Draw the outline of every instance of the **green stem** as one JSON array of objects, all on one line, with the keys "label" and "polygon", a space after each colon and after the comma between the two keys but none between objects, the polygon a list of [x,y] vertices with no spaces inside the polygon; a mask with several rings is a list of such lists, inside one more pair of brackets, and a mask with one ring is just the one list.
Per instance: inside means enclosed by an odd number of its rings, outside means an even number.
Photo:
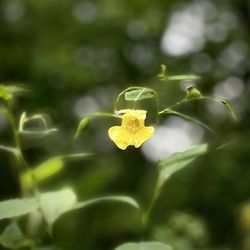
[{"label": "green stem", "polygon": [[[184,103],[197,100],[207,100],[212,101],[225,105],[226,109],[228,110],[232,117],[234,121],[237,121],[237,118],[229,102],[224,99],[220,98],[213,97],[209,96],[199,96],[201,97],[186,99],[188,98],[185,98],[178,102],[172,105],[171,105],[166,109],[165,110],[170,109],[171,109]],[[164,110],[162,112],[161,110],[158,114],[161,114]]]},{"label": "green stem", "polygon": [[158,199],[160,195],[162,185],[160,183],[158,179],[155,189],[154,190],[154,191],[151,201],[147,209],[143,214],[142,216],[142,220],[144,227],[146,226],[149,220],[151,214]]},{"label": "green stem", "polygon": [[[35,185],[36,183],[36,179],[35,177],[32,173],[32,169],[27,162],[24,156],[22,151],[21,144],[20,136],[18,128],[16,125],[15,118],[14,116],[7,107],[2,110],[8,120],[12,130],[14,139],[15,149],[15,150],[12,149],[17,159],[21,164],[23,168],[23,170],[29,170],[33,179],[34,183]],[[20,183],[20,185],[22,194],[26,193],[25,192],[25,188],[23,186],[23,184],[20,178],[19,177]],[[34,189],[32,190],[31,191],[32,194],[36,194],[37,192],[36,184],[35,186],[34,184]],[[22,169],[19,169],[19,173],[21,170]]]},{"label": "green stem", "polygon": [[[13,115],[7,107],[3,110],[10,124],[11,128],[13,132],[15,145],[15,154],[17,158],[17,159],[22,165],[24,169],[30,171],[32,179],[34,184],[33,188],[31,192],[37,200],[39,204],[40,202],[40,194],[37,188],[36,183],[37,183],[36,178],[33,173],[32,169],[27,162],[22,151],[21,144],[20,136],[18,128],[16,125],[14,116]],[[47,231],[52,241],[52,239],[53,239],[51,230],[49,226],[46,221],[46,217],[42,209],[39,209],[41,213],[43,218],[43,222],[47,229]],[[22,194],[24,194],[25,189],[21,180],[19,177],[21,189]],[[19,168],[19,172],[20,174],[20,170]]]},{"label": "green stem", "polygon": [[100,112],[96,112],[90,115],[93,117],[97,116],[104,117],[110,117],[117,118],[121,118],[121,117],[110,113]]},{"label": "green stem", "polygon": [[178,116],[186,120],[188,120],[197,124],[203,127],[209,131],[209,132],[214,133],[214,131],[208,126],[204,123],[200,121],[195,118],[184,114],[173,110],[171,109],[165,109],[163,110],[159,112],[158,111],[158,116],[163,115],[173,115]]}]

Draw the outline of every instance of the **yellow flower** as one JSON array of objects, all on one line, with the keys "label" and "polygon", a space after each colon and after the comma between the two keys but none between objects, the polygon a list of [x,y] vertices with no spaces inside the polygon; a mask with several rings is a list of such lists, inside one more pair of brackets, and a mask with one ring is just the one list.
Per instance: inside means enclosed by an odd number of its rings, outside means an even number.
[{"label": "yellow flower", "polygon": [[151,127],[145,127],[144,121],[145,123],[146,115],[147,111],[143,110],[135,110],[127,109],[125,110],[120,110],[119,113],[124,115],[121,116],[122,122],[121,126],[115,126],[111,127],[108,131],[109,136],[114,143],[115,143],[117,147],[123,150],[125,150],[129,145],[133,145],[137,148],[139,147],[153,135],[154,131],[154,127],[150,126]]}]

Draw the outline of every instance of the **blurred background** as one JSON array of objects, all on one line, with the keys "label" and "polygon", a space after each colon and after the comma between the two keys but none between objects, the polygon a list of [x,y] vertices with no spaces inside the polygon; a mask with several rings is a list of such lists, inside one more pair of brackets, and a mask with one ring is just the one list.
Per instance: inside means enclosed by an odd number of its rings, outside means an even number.
[{"label": "blurred background", "polygon": [[[37,141],[23,143],[24,152],[29,162],[33,166],[54,155],[72,152],[97,152],[96,157],[71,162],[59,174],[40,184],[40,190],[49,191],[68,186],[72,186],[80,200],[111,194],[125,194],[136,198],[145,209],[150,201],[157,174],[155,166],[158,161],[173,153],[202,142],[209,142],[212,150],[184,170],[175,174],[167,184],[153,212],[150,225],[143,237],[147,240],[159,240],[173,245],[175,250],[250,250],[250,139],[249,98],[250,64],[249,60],[250,22],[250,2],[246,0],[199,0],[195,1],[171,0],[136,0],[130,1],[118,0],[0,0],[0,82],[8,84],[14,82],[25,84],[31,89],[31,94],[18,98],[12,106],[17,118],[25,110],[29,116],[40,111],[51,116],[51,124],[59,129],[57,133]],[[158,80],[156,76],[160,71],[160,64],[167,64],[167,74],[196,74],[202,76],[196,85],[204,94],[224,98],[230,101],[238,118],[237,123],[233,122],[223,106],[207,101],[194,102],[180,106],[178,110],[200,119],[216,130],[214,135],[196,125],[171,115],[156,126],[155,135],[139,149],[129,148],[125,151],[118,150],[108,137],[107,130],[117,122],[109,118],[94,118],[84,133],[74,142],[73,135],[79,121],[83,116],[96,111],[113,112],[113,105],[117,95],[125,88],[133,85],[150,87],[158,91],[161,110],[185,97],[185,87],[192,82],[165,82]],[[55,242],[64,249],[112,249],[123,242],[142,240],[142,231],[137,212],[124,205],[103,204],[68,214],[58,221],[54,228]],[[10,166],[14,164],[5,153],[0,153],[0,194],[2,200],[18,196],[18,186]],[[10,134],[8,122],[0,115],[0,142],[9,142]],[[228,144],[219,150],[214,149],[221,144]],[[44,241],[48,244],[46,236]]]}]

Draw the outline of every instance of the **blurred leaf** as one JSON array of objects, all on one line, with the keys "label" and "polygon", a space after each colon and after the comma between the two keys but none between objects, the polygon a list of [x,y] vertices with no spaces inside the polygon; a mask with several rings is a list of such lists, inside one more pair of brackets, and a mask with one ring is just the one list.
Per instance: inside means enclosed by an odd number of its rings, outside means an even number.
[{"label": "blurred leaf", "polygon": [[158,79],[162,80],[163,81],[167,81],[184,80],[196,80],[201,78],[199,76],[190,74],[191,75],[182,75],[168,76],[167,69],[166,65],[162,64],[160,65],[161,69],[160,73],[157,75]]},{"label": "blurred leaf", "polygon": [[197,119],[193,117],[187,115],[180,112],[175,111],[171,109],[166,109],[158,113],[161,115],[166,114],[170,114],[178,116],[195,123],[203,127],[212,133],[213,133],[213,131],[209,126]]},{"label": "blurred leaf", "polygon": [[32,198],[25,198],[23,199],[13,199],[0,202],[0,219],[12,218],[13,217],[25,215],[38,209],[39,206],[36,199]]},{"label": "blurred leaf", "polygon": [[201,155],[207,152],[207,144],[201,144],[196,146],[189,148],[188,149],[182,152],[176,153],[159,162],[158,166],[159,174],[159,186],[162,186],[165,182],[171,175],[185,167],[191,162]]},{"label": "blurred leaf", "polygon": [[19,86],[17,85],[5,85],[1,84],[0,87],[0,98],[2,98],[7,101],[11,99],[13,95],[21,95],[28,92],[29,90],[25,87],[24,86],[19,84]]},{"label": "blurred leaf", "polygon": [[7,248],[13,249],[17,249],[17,245],[18,246],[20,241],[22,240],[24,236],[20,229],[16,223],[11,223],[11,224],[7,226],[3,232],[0,237],[0,241],[1,245]]},{"label": "blurred leaf", "polygon": [[10,100],[12,97],[11,93],[7,90],[6,86],[2,85],[0,85],[0,98],[2,98],[6,101]]},{"label": "blurred leaf", "polygon": [[126,243],[122,245],[114,249],[116,250],[173,250],[172,247],[166,244],[159,242],[141,242],[139,243]]},{"label": "blurred leaf", "polygon": [[109,196],[105,197],[102,197],[78,203],[76,207],[76,209],[83,208],[87,206],[95,204],[101,202],[122,202],[127,204],[139,210],[141,209],[137,201],[130,197],[126,196]]},{"label": "blurred leaf", "polygon": [[40,195],[40,200],[41,208],[48,224],[52,225],[57,218],[64,213],[76,207],[77,202],[77,198],[75,192],[70,188],[64,188],[63,190],[52,192],[44,193]]},{"label": "blurred leaf", "polygon": [[22,95],[27,93],[30,92],[30,89],[26,86],[22,84],[14,85],[10,84],[12,85],[6,85],[5,87],[8,92],[14,95],[16,94],[18,95]]},{"label": "blurred leaf", "polygon": [[77,159],[89,157],[94,155],[94,153],[75,153],[71,154],[67,154],[59,156],[60,157],[65,160],[75,160]]},{"label": "blurred leaf", "polygon": [[27,189],[35,185],[35,183],[40,182],[56,174],[62,170],[65,164],[65,161],[88,157],[94,154],[90,153],[77,153],[75,154],[70,154],[57,156],[49,159],[39,165],[38,166],[26,171],[21,174],[21,180],[23,187]]},{"label": "blurred leaf", "polygon": [[34,185],[34,181],[38,182],[43,180],[55,174],[61,170],[63,168],[64,164],[63,159],[62,161],[61,157],[54,157],[44,162],[38,166],[36,168],[25,171],[21,176],[21,181],[23,185],[23,187],[27,188],[32,186]]},{"label": "blurred leaf", "polygon": [[200,77],[196,75],[177,75],[175,76],[167,76],[166,80],[168,81],[183,80],[195,80],[200,79]]},{"label": "blurred leaf", "polygon": [[82,202],[75,203],[67,209],[61,212],[59,216],[56,216],[54,220],[51,222],[53,222],[61,215],[72,210],[80,209],[89,206],[99,203],[106,202],[121,202],[129,205],[139,210],[141,210],[141,209],[138,203],[133,198],[126,196],[108,196],[106,197],[102,197],[94,199],[89,200]]},{"label": "blurred leaf", "polygon": [[74,138],[78,138],[81,132],[86,128],[89,123],[90,118],[89,117],[86,117],[82,118],[78,125]]},{"label": "blurred leaf", "polygon": [[0,145],[0,150],[5,151],[11,153],[15,155],[18,153],[18,149],[14,147],[12,147]]},{"label": "blurred leaf", "polygon": [[131,88],[131,90],[127,90],[125,93],[125,100],[128,101],[137,101],[147,99],[154,98],[155,96],[155,94],[153,90],[146,88],[140,87],[136,87],[135,89]]}]

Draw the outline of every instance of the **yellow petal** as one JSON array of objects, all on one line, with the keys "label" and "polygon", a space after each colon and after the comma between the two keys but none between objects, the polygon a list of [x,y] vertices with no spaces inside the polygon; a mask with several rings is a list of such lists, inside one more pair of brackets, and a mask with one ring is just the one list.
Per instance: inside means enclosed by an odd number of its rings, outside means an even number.
[{"label": "yellow petal", "polygon": [[134,134],[133,142],[132,144],[137,148],[139,147],[145,142],[153,135],[154,131],[154,127],[150,126],[151,127],[145,127],[141,128],[138,132]]},{"label": "yellow petal", "polygon": [[129,132],[125,129],[119,126],[114,126],[110,128],[109,128],[108,132],[109,136],[114,143],[115,143],[117,147],[123,150],[125,150],[131,143],[133,138]]}]

